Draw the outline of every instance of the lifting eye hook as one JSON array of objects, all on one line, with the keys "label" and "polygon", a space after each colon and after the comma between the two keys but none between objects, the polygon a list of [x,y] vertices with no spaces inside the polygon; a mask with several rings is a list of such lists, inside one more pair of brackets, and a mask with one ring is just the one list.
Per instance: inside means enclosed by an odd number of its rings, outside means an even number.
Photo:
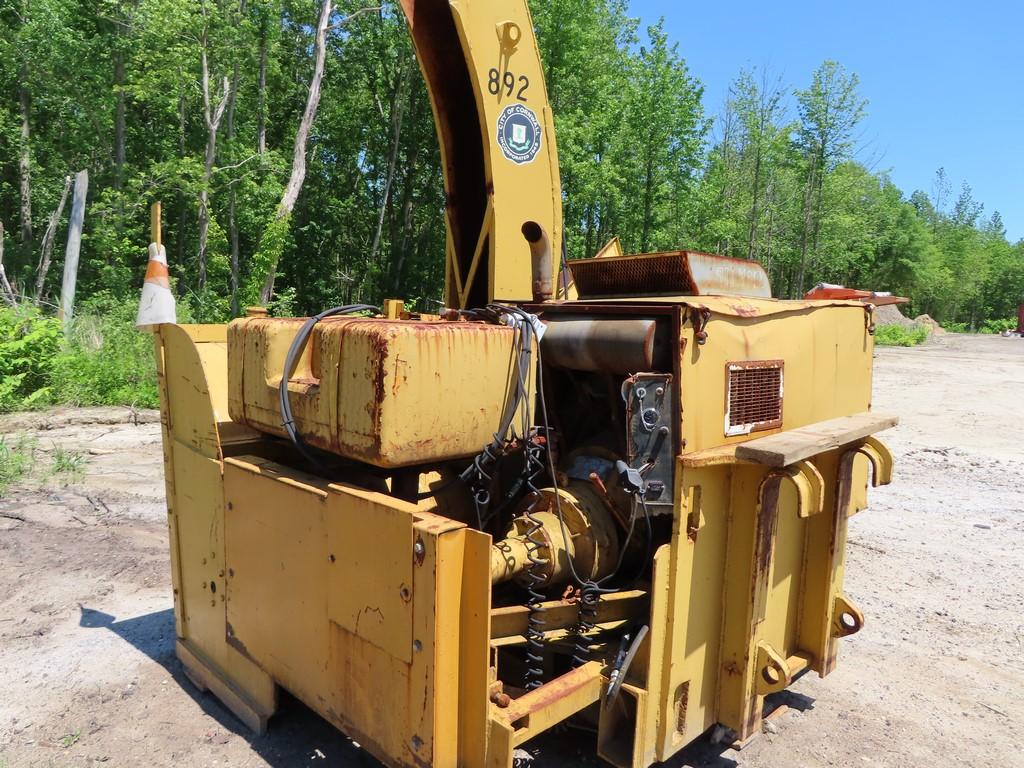
[{"label": "lifting eye hook", "polygon": [[503,54],[510,56],[515,52],[522,37],[522,31],[518,24],[512,21],[504,21],[497,24],[497,31]]},{"label": "lifting eye hook", "polygon": [[701,346],[705,345],[708,339],[708,335],[706,328],[711,318],[711,311],[706,308],[692,307],[690,320],[694,330],[697,343]]}]

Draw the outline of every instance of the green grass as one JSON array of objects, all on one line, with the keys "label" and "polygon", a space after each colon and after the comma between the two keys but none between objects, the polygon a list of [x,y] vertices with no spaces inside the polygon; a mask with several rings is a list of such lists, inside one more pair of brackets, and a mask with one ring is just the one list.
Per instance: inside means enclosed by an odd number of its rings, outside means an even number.
[{"label": "green grass", "polygon": [[0,436],[0,495],[4,494],[9,486],[26,477],[34,466],[35,458],[36,440],[24,435],[20,435],[12,439],[8,436]]},{"label": "green grass", "polygon": [[52,454],[52,463],[51,472],[55,475],[64,475],[68,481],[80,480],[85,474],[86,457],[82,452],[55,447]]},{"label": "green grass", "polygon": [[929,335],[929,331],[926,327],[918,326],[908,328],[898,325],[885,325],[877,327],[875,335],[876,345],[889,346],[914,347],[926,341]]},{"label": "green grass", "polygon": [[86,470],[87,456],[82,452],[54,446],[49,467],[44,469],[39,468],[37,458],[38,441],[34,437],[22,434],[15,436],[0,436],[0,497],[11,486],[34,477],[41,480],[51,477],[59,477],[64,483],[75,482],[83,478]]},{"label": "green grass", "polygon": [[81,730],[77,730],[66,735],[61,739],[61,743],[64,748],[69,748],[78,742],[81,737]]}]

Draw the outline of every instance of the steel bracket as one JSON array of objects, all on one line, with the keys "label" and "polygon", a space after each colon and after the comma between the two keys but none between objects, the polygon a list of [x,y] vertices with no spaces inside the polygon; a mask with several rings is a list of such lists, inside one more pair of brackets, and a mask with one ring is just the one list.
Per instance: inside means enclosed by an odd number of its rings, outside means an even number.
[{"label": "steel bracket", "polygon": [[858,449],[859,453],[867,458],[872,466],[872,486],[877,487],[888,485],[892,482],[894,465],[894,461],[891,452],[881,441],[874,437],[867,437]]},{"label": "steel bracket", "polygon": [[864,615],[858,607],[844,595],[840,594],[835,598],[833,612],[832,633],[833,637],[840,638],[847,637],[857,633],[863,628],[865,621]]},{"label": "steel bracket", "polygon": [[798,493],[798,513],[801,518],[806,518],[821,513],[824,509],[824,480],[818,469],[809,460],[799,462],[786,470]]},{"label": "steel bracket", "polygon": [[757,644],[756,667],[757,672],[756,687],[756,693],[762,696],[781,691],[789,687],[792,683],[792,673],[788,664],[784,657],[767,642],[763,641]]},{"label": "steel bracket", "polygon": [[765,494],[770,486],[776,494],[778,490],[778,485],[772,485],[772,480],[787,479],[791,481],[797,493],[799,518],[807,518],[820,513],[824,510],[824,478],[811,461],[805,460],[796,463],[781,470],[773,471],[766,476],[759,489],[758,502],[762,508],[765,502]]}]

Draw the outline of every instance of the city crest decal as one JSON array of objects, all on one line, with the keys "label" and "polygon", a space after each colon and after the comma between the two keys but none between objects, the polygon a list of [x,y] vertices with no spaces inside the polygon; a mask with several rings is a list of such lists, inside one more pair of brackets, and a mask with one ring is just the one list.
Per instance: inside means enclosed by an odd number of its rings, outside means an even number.
[{"label": "city crest decal", "polygon": [[542,143],[542,129],[534,111],[523,104],[514,104],[505,108],[499,118],[497,126],[497,136],[498,144],[507,159],[519,165],[531,163],[539,153]]}]

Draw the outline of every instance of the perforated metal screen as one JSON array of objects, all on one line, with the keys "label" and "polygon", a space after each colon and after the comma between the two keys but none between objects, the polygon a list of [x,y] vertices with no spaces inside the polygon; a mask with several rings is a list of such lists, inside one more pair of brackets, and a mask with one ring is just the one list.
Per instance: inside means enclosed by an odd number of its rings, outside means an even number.
[{"label": "perforated metal screen", "polygon": [[587,298],[661,294],[668,295],[687,295],[693,293],[693,287],[690,280],[685,253],[660,254],[579,260],[568,263],[580,297]]},{"label": "perforated metal screen", "polygon": [[725,425],[727,435],[733,435],[778,428],[782,423],[783,387],[783,360],[732,363],[728,364],[728,395]]}]

